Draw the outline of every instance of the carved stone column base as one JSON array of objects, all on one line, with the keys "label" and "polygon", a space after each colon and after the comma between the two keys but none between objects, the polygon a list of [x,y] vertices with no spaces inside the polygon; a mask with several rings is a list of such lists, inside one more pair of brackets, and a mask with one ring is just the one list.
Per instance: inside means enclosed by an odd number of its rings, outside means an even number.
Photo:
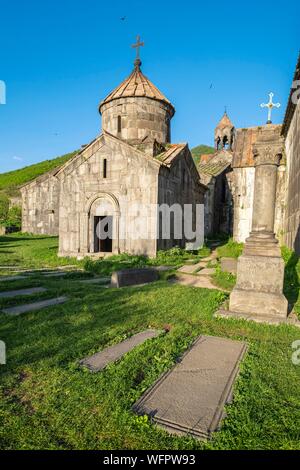
[{"label": "carved stone column base", "polygon": [[244,317],[256,320],[278,322],[286,321],[288,312],[288,302],[283,293],[284,269],[284,263],[281,257],[280,250],[275,239],[269,238],[263,241],[250,236],[245,245],[243,255],[238,259],[237,274],[237,283],[230,296],[229,309],[228,316]]}]

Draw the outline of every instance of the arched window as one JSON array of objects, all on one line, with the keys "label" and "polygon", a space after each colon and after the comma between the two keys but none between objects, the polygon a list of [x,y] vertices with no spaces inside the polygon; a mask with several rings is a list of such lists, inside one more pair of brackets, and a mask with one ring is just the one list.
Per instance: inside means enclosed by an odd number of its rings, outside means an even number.
[{"label": "arched window", "polygon": [[103,178],[107,178],[107,159],[104,159],[103,162]]},{"label": "arched window", "polygon": [[223,141],[223,147],[224,149],[228,149],[229,148],[229,144],[228,137],[226,136],[224,136]]},{"label": "arched window", "polygon": [[117,119],[117,129],[118,133],[121,133],[122,127],[122,122],[120,114]]}]

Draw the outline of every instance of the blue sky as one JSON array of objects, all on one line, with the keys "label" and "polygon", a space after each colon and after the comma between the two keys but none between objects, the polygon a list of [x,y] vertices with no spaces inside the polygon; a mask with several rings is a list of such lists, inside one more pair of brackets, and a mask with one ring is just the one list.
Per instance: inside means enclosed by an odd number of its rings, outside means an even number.
[{"label": "blue sky", "polygon": [[143,73],[175,104],[176,112],[172,125],[172,142],[187,141],[191,147],[201,143],[212,144],[214,128],[227,105],[228,113],[237,128],[266,123],[266,111],[260,109],[259,104],[267,100],[269,91],[275,92],[274,100],[282,102],[282,107],[274,112],[274,122],[281,122],[284,112],[299,49],[300,2],[292,0],[288,2],[260,1],[245,2],[156,0],[145,2],[140,1],[60,0],[0,0],[0,79],[5,81],[7,88],[7,105],[0,105],[0,172],[8,171],[71,151],[87,143],[100,133],[101,124],[98,108],[99,101],[131,73],[135,53],[130,47],[138,33],[146,43],[141,52]]}]

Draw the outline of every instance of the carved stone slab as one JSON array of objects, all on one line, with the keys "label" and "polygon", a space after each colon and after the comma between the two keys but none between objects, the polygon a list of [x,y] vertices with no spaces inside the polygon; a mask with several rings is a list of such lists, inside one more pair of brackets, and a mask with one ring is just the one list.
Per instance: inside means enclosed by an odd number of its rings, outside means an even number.
[{"label": "carved stone slab", "polygon": [[233,385],[239,370],[239,364],[244,355],[247,348],[246,343],[222,338],[206,336],[200,336],[192,347],[170,371],[164,374],[160,378],[142,397],[134,406],[132,410],[141,415],[148,415],[152,417],[153,421],[172,433],[190,435],[202,439],[209,438],[213,432],[219,429],[221,421],[224,415],[224,405],[231,400]]},{"label": "carved stone slab", "polygon": [[113,273],[111,277],[111,287],[115,287],[117,288],[136,285],[149,283],[159,280],[159,274],[156,269],[148,268],[141,268],[139,269],[131,269],[118,271]]}]

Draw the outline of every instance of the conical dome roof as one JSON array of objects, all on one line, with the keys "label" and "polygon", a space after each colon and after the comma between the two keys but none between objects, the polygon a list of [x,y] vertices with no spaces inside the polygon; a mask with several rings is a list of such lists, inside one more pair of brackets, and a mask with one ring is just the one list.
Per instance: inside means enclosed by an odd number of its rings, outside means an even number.
[{"label": "conical dome roof", "polygon": [[145,75],[141,72],[140,67],[141,62],[137,62],[133,71],[127,79],[125,80],[106,97],[100,104],[99,109],[101,113],[101,106],[111,101],[119,98],[138,97],[146,97],[155,100],[163,102],[169,105],[172,114],[174,116],[175,110],[172,104]]},{"label": "conical dome roof", "polygon": [[217,124],[217,128],[222,129],[226,128],[227,127],[233,128],[234,126],[230,119],[229,118],[226,111],[225,111],[223,116],[218,125]]}]

